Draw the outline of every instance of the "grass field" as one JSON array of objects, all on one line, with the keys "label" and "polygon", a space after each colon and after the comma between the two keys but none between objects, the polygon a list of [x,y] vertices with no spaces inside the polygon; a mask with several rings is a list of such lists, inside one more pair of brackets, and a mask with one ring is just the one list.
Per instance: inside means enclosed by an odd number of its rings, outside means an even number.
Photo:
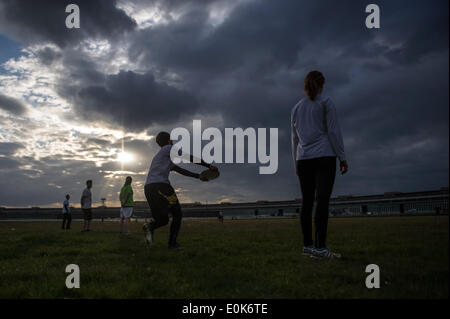
[{"label": "grass field", "polygon": [[[448,298],[449,276],[449,233],[448,216],[431,217],[396,217],[340,218],[330,219],[328,244],[331,248],[344,254],[343,260],[317,260],[301,255],[300,221],[293,219],[227,220],[222,224],[215,220],[184,221],[178,240],[186,247],[181,251],[167,250],[168,226],[156,232],[154,247],[146,249],[140,223],[132,223],[131,237],[118,236],[118,222],[94,222],[91,233],[81,233],[81,222],[74,222],[71,231],[61,231],[59,222],[0,222],[0,298]],[[365,288],[365,266],[372,263],[377,264],[381,272],[381,289],[369,289]],[[80,268],[81,288],[67,290],[65,267],[69,264],[77,264]]]}]

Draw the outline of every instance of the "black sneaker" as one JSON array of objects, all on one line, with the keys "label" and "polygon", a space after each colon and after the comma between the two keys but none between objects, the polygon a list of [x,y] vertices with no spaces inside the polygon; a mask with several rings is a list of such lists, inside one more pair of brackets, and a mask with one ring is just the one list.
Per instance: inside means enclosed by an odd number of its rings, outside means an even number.
[{"label": "black sneaker", "polygon": [[184,249],[184,247],[178,243],[174,243],[176,244],[169,244],[168,247],[170,249],[175,249],[180,250]]}]

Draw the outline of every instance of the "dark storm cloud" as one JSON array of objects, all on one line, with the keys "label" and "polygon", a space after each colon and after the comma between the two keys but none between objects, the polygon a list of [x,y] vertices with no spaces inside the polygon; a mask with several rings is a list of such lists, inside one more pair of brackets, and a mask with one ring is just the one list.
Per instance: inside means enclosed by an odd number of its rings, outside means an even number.
[{"label": "dark storm cloud", "polygon": [[20,149],[24,148],[23,147],[23,145],[18,143],[6,143],[0,142],[0,155],[3,155],[8,156],[13,154]]},{"label": "dark storm cloud", "polygon": [[126,15],[123,11],[116,8],[116,1],[104,0],[98,0],[94,1],[86,0],[75,1],[80,8],[80,29],[68,29],[65,24],[65,20],[68,15],[65,11],[67,5],[74,1],[58,0],[32,1],[24,0],[2,0],[0,3],[0,31],[7,33],[16,39],[28,43],[39,43],[43,41],[49,41],[63,47],[69,44],[74,44],[86,37],[112,38],[120,36],[123,33],[133,30],[136,26],[135,21]]},{"label": "dark storm cloud", "polygon": [[[370,57],[379,53],[407,62],[417,61],[420,57],[432,51],[446,48],[448,32],[445,27],[448,23],[445,7],[449,8],[447,1],[429,4],[415,1],[383,1],[379,3],[383,13],[383,30],[371,31],[364,27],[365,3],[326,1],[285,1],[281,2],[257,1],[243,4],[234,9],[230,17],[218,27],[214,28],[208,24],[208,7],[193,6],[191,10],[186,9],[185,13],[177,20],[165,25],[157,26],[140,31],[130,51],[131,57],[138,57],[151,61],[157,61],[158,65],[188,72],[195,69],[197,76],[208,71],[206,77],[221,77],[223,72],[229,72],[253,63],[258,63],[266,71],[293,66],[298,59],[311,63],[324,53],[337,49],[339,57]],[[388,52],[387,43],[369,46],[368,42],[380,33],[390,40],[403,42],[402,47]],[[412,23],[399,25],[399,21],[415,19],[419,15],[423,23],[417,26]],[[308,52],[305,47],[316,43],[315,52]]]},{"label": "dark storm cloud", "polygon": [[4,95],[0,93],[0,109],[4,110],[11,113],[15,115],[22,115],[26,113],[26,107],[18,100],[14,98]]},{"label": "dark storm cloud", "polygon": [[110,75],[106,76],[105,81],[101,86],[100,84],[79,88],[73,97],[79,114],[84,115],[85,119],[103,117],[115,122],[131,131],[136,131],[141,130],[155,123],[168,123],[176,121],[181,117],[189,116],[198,109],[198,102],[191,94],[168,85],[164,83],[157,82],[151,73],[142,74],[138,74],[131,71],[125,72],[123,71],[115,75]]},{"label": "dark storm cloud", "polygon": [[[2,170],[0,182],[0,186],[2,189],[0,196],[1,205],[10,206],[31,206],[48,205],[52,203],[62,202],[66,193],[71,194],[73,204],[77,204],[85,185],[86,179],[93,179],[95,188],[93,194],[93,200],[98,203],[101,197],[105,195],[107,188],[100,188],[97,182],[104,180],[104,176],[92,162],[76,161],[66,160],[64,161],[44,158],[39,161],[29,158],[22,158],[22,164],[32,165],[37,169],[17,169],[17,166],[13,168]],[[2,158],[0,158],[0,168],[1,166]],[[14,185],[17,187],[10,187]]]},{"label": "dark storm cloud", "polygon": [[[215,29],[208,25],[206,7],[192,6],[191,10],[185,7],[185,13],[177,21],[143,30],[138,33],[129,52],[131,58],[155,64],[162,69],[175,72],[182,75],[184,85],[191,91],[200,96],[209,109],[216,110],[231,121],[244,125],[259,123],[266,125],[274,122],[280,124],[287,111],[301,95],[302,79],[306,72],[314,68],[322,69],[327,77],[328,87],[337,91],[350,83],[351,77],[356,78],[351,72],[358,68],[368,76],[371,71],[395,68],[400,64],[412,65],[428,54],[447,48],[448,29],[440,27],[447,25],[446,12],[447,2],[428,3],[422,2],[381,2],[383,28],[373,32],[364,27],[365,3],[326,1],[297,1],[269,2],[259,1],[246,3],[236,8],[224,23]],[[426,22],[416,26],[412,21],[418,16]],[[375,37],[384,37],[385,42],[375,42]],[[176,8],[181,3],[174,1],[169,7]],[[425,39],[428,33],[434,40]]]},{"label": "dark storm cloud", "polygon": [[[449,25],[448,15],[449,5],[448,1],[439,0],[431,2],[417,1],[395,1],[383,2],[382,6],[383,16],[383,28],[390,31],[384,35],[392,42],[401,43],[401,46],[393,48],[381,44],[374,50],[379,50],[387,56],[392,61],[399,64],[413,64],[419,62],[421,58],[431,53],[448,49]],[[395,14],[388,14],[389,10]]]},{"label": "dark storm cloud", "polygon": [[47,66],[52,64],[55,60],[57,60],[62,57],[62,54],[60,52],[56,52],[56,51],[48,47],[44,48],[44,49],[37,52],[37,56],[41,62],[42,63]]},{"label": "dark storm cloud", "polygon": [[20,162],[16,160],[9,158],[4,157],[0,157],[0,170],[5,170],[5,169],[9,170],[18,168],[20,166]]},{"label": "dark storm cloud", "polygon": [[[434,2],[379,2],[382,12],[382,30],[369,30],[364,27],[364,3],[327,1],[315,2],[285,1],[281,2],[253,2],[237,7],[230,17],[215,30],[207,24],[205,12],[195,6],[174,22],[140,31],[130,53],[133,57],[181,74],[187,87],[201,96],[210,109],[216,109],[226,120],[225,126],[267,126],[280,128],[280,135],[288,140],[289,110],[301,96],[303,76],[311,69],[321,69],[327,78],[326,93],[335,100],[341,120],[352,170],[349,175],[337,182],[337,193],[381,192],[387,189],[415,190],[424,188],[422,181],[435,188],[448,184],[448,82],[448,1]],[[285,164],[282,159],[289,161],[289,142],[280,140],[280,160],[283,164],[276,175],[271,177],[257,176],[258,183],[248,182],[256,180],[254,173],[244,179],[255,191],[270,196],[282,197],[289,187],[273,189],[261,182],[266,179],[289,181],[292,186],[296,184],[290,164]],[[243,170],[236,167],[221,176],[224,180],[235,181],[243,176]],[[416,145],[411,151],[396,152],[407,144]],[[432,156],[437,157],[431,165]]]},{"label": "dark storm cloud", "polygon": [[90,59],[84,54],[81,53],[77,50],[65,50],[62,58],[62,62],[65,67],[67,74],[60,83],[58,83],[62,95],[67,95],[75,94],[79,86],[74,86],[72,82],[78,82],[85,86],[94,85],[100,85],[105,81],[106,75],[99,71],[96,62]]}]

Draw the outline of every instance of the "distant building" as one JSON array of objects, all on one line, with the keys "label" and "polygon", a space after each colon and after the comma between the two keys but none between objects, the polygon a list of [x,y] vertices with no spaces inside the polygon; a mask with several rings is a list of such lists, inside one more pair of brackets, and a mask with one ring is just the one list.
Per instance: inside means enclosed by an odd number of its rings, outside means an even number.
[{"label": "distant building", "polygon": [[[449,197],[448,186],[438,190],[406,193],[398,192],[387,192],[382,194],[359,196],[346,195],[330,198],[330,209],[329,213],[331,216],[376,215],[403,214],[448,214],[449,204]],[[263,201],[236,203],[229,202],[216,204],[187,203],[181,204],[184,217],[217,217],[218,212],[222,211],[224,216],[260,217],[269,216],[298,216],[301,210],[302,200],[296,199],[284,201]],[[22,218],[51,219],[61,218],[61,208],[41,208],[37,207],[27,208],[9,208],[1,207],[0,212],[0,219]],[[93,209],[95,218],[118,218],[119,207],[98,207]],[[135,201],[134,216],[138,218],[147,218],[152,216],[147,201]],[[73,219],[81,218],[82,214],[80,208],[71,208]]]},{"label": "distant building", "polygon": [[[386,192],[382,194],[358,196],[352,195],[341,195],[330,199],[330,215],[334,216],[369,215],[411,213],[431,213],[435,212],[435,208],[439,207],[441,213],[448,213],[449,196],[448,189],[444,187],[438,190],[405,193],[396,191],[394,192]],[[259,216],[294,215],[298,215],[300,211],[302,200],[298,198],[294,200],[280,201],[267,201],[259,200],[254,202],[232,203],[228,202],[224,203],[204,205],[186,204],[181,204],[184,212],[208,212],[216,210],[223,210],[224,214],[231,214],[255,216],[255,210]],[[135,207],[148,207],[147,202],[135,202]]]}]

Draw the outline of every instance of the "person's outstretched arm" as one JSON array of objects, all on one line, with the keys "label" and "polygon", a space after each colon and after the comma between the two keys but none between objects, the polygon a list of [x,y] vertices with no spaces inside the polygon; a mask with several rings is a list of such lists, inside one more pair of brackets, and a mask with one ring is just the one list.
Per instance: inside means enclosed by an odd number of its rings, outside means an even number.
[{"label": "person's outstretched arm", "polygon": [[196,159],[193,155],[189,155],[189,158],[190,162],[198,165],[203,166],[209,169],[213,170],[217,170],[217,167],[214,166],[208,163],[207,163],[200,159],[200,163],[196,162],[193,161]]},{"label": "person's outstretched arm", "polygon": [[[178,155],[181,155],[181,158],[185,160],[189,160],[191,163],[206,167],[207,168],[215,171],[219,169],[211,164],[205,162],[201,159],[199,159],[190,154],[186,153],[185,152],[181,154],[181,150],[178,150]],[[175,163],[174,165],[176,165]]]},{"label": "person's outstretched arm", "polygon": [[297,147],[298,149],[299,140],[295,126],[295,116],[296,112],[294,111],[296,110],[295,108],[292,112],[291,117],[291,148],[293,159],[295,170],[297,175],[298,175],[296,161]]},{"label": "person's outstretched arm", "polygon": [[328,99],[327,116],[328,134],[331,145],[337,156],[340,162],[340,170],[342,174],[346,174],[348,167],[345,154],[343,139],[337,115],[336,109],[332,101]]},{"label": "person's outstretched arm", "polygon": [[182,168],[176,165],[174,165],[171,170],[175,171],[180,174],[189,177],[191,177],[199,179],[200,177],[200,175],[196,173],[190,171]]}]

